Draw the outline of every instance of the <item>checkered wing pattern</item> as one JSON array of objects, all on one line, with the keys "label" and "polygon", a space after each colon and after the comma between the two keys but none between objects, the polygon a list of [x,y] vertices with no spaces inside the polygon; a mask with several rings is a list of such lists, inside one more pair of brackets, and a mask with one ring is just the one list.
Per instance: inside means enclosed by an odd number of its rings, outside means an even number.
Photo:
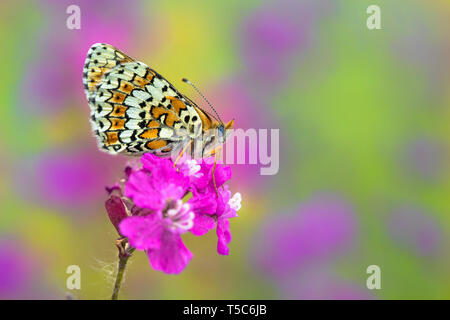
[{"label": "checkered wing pattern", "polygon": [[121,153],[137,155],[148,152],[154,153],[160,156],[168,155],[175,150],[181,149],[186,143],[202,134],[202,122],[196,105],[190,100],[180,93],[163,77],[143,63],[135,60],[112,46],[107,44],[95,44],[89,49],[84,67],[83,80],[86,95],[91,111],[91,123],[93,131],[97,138],[100,149],[113,154]]}]

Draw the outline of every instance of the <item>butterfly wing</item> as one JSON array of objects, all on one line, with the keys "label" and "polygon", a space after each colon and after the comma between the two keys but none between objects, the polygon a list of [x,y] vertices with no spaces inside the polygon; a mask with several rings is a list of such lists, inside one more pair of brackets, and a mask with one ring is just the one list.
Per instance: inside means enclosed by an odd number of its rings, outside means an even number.
[{"label": "butterfly wing", "polygon": [[96,44],[90,48],[85,66],[84,79],[86,93],[91,110],[91,122],[93,130],[98,139],[100,149],[113,154],[119,153],[136,154],[151,152],[161,156],[169,155],[175,149],[181,149],[188,141],[201,133],[202,125],[194,106],[165,79],[155,71],[144,64],[133,59],[111,46],[103,44]]},{"label": "butterfly wing", "polygon": [[83,82],[85,93],[88,99],[92,99],[95,95],[96,88],[102,79],[103,75],[119,64],[135,61],[124,53],[110,45],[102,43],[95,43],[88,51],[83,70]]}]

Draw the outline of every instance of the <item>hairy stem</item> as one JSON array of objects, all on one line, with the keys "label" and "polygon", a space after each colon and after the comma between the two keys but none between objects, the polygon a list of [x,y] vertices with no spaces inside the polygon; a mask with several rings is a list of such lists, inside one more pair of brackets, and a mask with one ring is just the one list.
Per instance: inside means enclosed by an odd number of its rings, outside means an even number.
[{"label": "hairy stem", "polygon": [[118,300],[118,297],[125,271],[128,260],[131,256],[135,249],[127,244],[129,243],[126,238],[117,240],[117,246],[119,249],[119,258],[117,275],[111,300]]},{"label": "hairy stem", "polygon": [[119,260],[118,266],[118,270],[115,283],[114,290],[112,295],[111,300],[117,300],[118,298],[119,293],[121,285],[125,271],[126,265],[129,258],[130,257],[121,257]]}]

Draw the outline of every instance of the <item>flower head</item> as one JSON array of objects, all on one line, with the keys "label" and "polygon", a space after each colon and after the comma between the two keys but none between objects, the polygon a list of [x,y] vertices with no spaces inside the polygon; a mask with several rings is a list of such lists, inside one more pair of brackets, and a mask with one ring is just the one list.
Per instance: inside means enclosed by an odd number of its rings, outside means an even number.
[{"label": "flower head", "polygon": [[231,240],[231,235],[229,223],[229,219],[237,216],[237,212],[241,206],[240,201],[241,195],[238,193],[231,197],[231,193],[227,186],[219,192],[220,196],[218,200],[217,213],[216,211],[217,219],[217,225],[216,232],[218,239],[217,250],[219,254],[224,255],[229,255],[229,250],[228,245]]},{"label": "flower head", "polygon": [[[189,201],[193,206],[193,210],[195,213],[195,220],[194,228],[190,231],[196,235],[203,235],[215,227],[218,238],[217,250],[220,255],[229,255],[228,243],[231,241],[231,234],[229,226],[229,218],[237,217],[237,212],[240,208],[241,196],[239,193],[232,197],[228,187],[223,184],[231,178],[231,170],[229,166],[222,166],[220,163],[215,165],[203,160],[200,164],[200,168],[201,176],[192,180],[192,192],[194,196]],[[213,180],[213,170],[216,185],[218,189],[218,196],[217,196]]]},{"label": "flower head", "polygon": [[200,168],[198,172],[198,176],[193,178],[191,184],[192,182],[193,193],[195,192],[204,194],[211,193],[215,193],[215,188],[213,180],[213,170],[216,187],[219,188],[227,181],[231,179],[231,168],[228,166],[224,166],[220,164],[215,165],[206,160],[202,160],[199,164]]},{"label": "flower head", "polygon": [[190,229],[193,225],[194,215],[188,204],[183,204],[181,200],[169,204],[164,210],[144,216],[136,216],[130,217],[122,221],[120,225],[120,230],[122,234],[129,238],[130,244],[139,250],[145,250],[149,258],[151,264],[155,269],[168,273],[178,273],[182,272],[193,255],[184,245],[180,235]]},{"label": "flower head", "polygon": [[133,200],[134,204],[142,208],[146,208],[154,210],[163,210],[170,202],[182,199],[186,193],[189,187],[189,179],[184,175],[176,170],[173,166],[172,162],[168,159],[161,159],[151,154],[144,154],[141,160],[144,168],[130,173],[128,180],[125,184],[125,195]]},{"label": "flower head", "polygon": [[[224,184],[231,176],[231,169],[218,164],[214,170],[214,165],[204,160],[200,162],[186,158],[176,167],[170,159],[163,159],[151,154],[144,154],[141,159],[142,168],[126,168],[126,179],[123,186],[125,190],[122,196],[122,186],[117,184],[108,189],[110,197],[105,204],[111,221],[121,235],[127,237],[130,245],[139,250],[146,251],[152,268],[171,274],[181,273],[193,256],[183,243],[181,235],[188,231],[198,236],[204,235],[210,230],[216,228],[218,239],[218,254],[227,255],[229,251],[227,246],[231,239],[228,219],[237,216],[236,212],[240,209],[241,197],[239,193],[231,197],[231,193]],[[218,197],[215,189],[212,174],[213,169],[218,190]],[[189,193],[193,194],[187,202],[183,200]]]}]

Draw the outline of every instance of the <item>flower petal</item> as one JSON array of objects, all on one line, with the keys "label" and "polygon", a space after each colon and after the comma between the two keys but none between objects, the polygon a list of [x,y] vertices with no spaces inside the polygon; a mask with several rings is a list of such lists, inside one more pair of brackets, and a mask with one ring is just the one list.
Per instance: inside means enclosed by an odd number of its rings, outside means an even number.
[{"label": "flower petal", "polygon": [[156,210],[162,209],[164,202],[161,196],[161,186],[155,185],[155,181],[150,178],[150,174],[144,170],[141,170],[136,172],[131,173],[128,180],[125,185],[125,195],[133,200],[134,204],[140,207],[145,208]]},{"label": "flower petal", "polygon": [[231,233],[229,229],[229,220],[225,219],[219,219],[217,222],[217,226],[216,233],[218,237],[218,241],[217,248],[218,253],[222,255],[228,255],[229,253],[228,243],[230,243],[231,239]]},{"label": "flower petal", "polygon": [[212,215],[216,213],[217,207],[217,203],[215,194],[195,194],[188,202],[192,209],[195,214],[194,223],[193,227],[189,230],[195,235],[200,236],[206,234],[207,232],[215,227],[215,221]]},{"label": "flower petal", "polygon": [[216,182],[217,187],[219,187],[223,185],[226,181],[230,180],[232,175],[230,166],[225,166],[218,164],[217,163],[215,172],[214,174]]},{"label": "flower petal", "polygon": [[[211,161],[207,160],[203,160],[201,164],[200,163],[201,168],[198,172],[200,173],[198,177],[192,179],[192,184],[197,191],[201,193],[215,191],[214,184],[212,178],[212,172],[214,168],[214,163],[210,163]],[[231,170],[230,166],[224,166],[221,164],[216,163],[216,167],[214,173],[215,181],[218,188],[231,178]]]},{"label": "flower petal", "polygon": [[194,195],[188,202],[190,205],[193,211],[197,214],[208,214],[212,215],[212,214],[216,213],[217,207],[217,203],[215,193],[213,194],[200,194],[194,193]]},{"label": "flower petal", "polygon": [[231,193],[228,188],[228,186],[224,186],[226,187],[220,189],[219,192],[220,197],[217,200],[217,209],[216,213],[218,217],[227,218],[237,217],[237,213],[235,209],[231,207],[229,203],[231,198]]},{"label": "flower petal", "polygon": [[201,236],[205,234],[210,230],[214,228],[216,224],[214,219],[210,216],[202,214],[196,214],[194,219],[194,223],[193,227],[189,230],[193,234],[197,236]]},{"label": "flower petal", "polygon": [[120,231],[124,236],[128,237],[130,244],[134,247],[139,250],[145,250],[153,248],[159,248],[161,245],[161,237],[164,230],[164,226],[161,217],[159,217],[159,214],[150,214],[152,215],[141,217],[143,216],[137,216],[129,217],[123,220],[120,224]]},{"label": "flower petal", "polygon": [[132,198],[135,204],[140,207],[155,210],[163,210],[167,199],[177,200],[182,198],[185,194],[189,187],[189,178],[185,176],[174,168],[171,160],[157,157],[151,154],[144,154],[141,159],[143,165],[143,169],[132,172],[129,176],[128,180],[125,184],[125,193],[127,197]]},{"label": "flower petal", "polygon": [[162,235],[161,246],[157,249],[151,249],[147,251],[151,266],[156,270],[162,271],[168,274],[179,274],[184,270],[190,260],[192,259],[193,255],[186,247],[182,241],[181,236],[178,234],[165,230]]}]

